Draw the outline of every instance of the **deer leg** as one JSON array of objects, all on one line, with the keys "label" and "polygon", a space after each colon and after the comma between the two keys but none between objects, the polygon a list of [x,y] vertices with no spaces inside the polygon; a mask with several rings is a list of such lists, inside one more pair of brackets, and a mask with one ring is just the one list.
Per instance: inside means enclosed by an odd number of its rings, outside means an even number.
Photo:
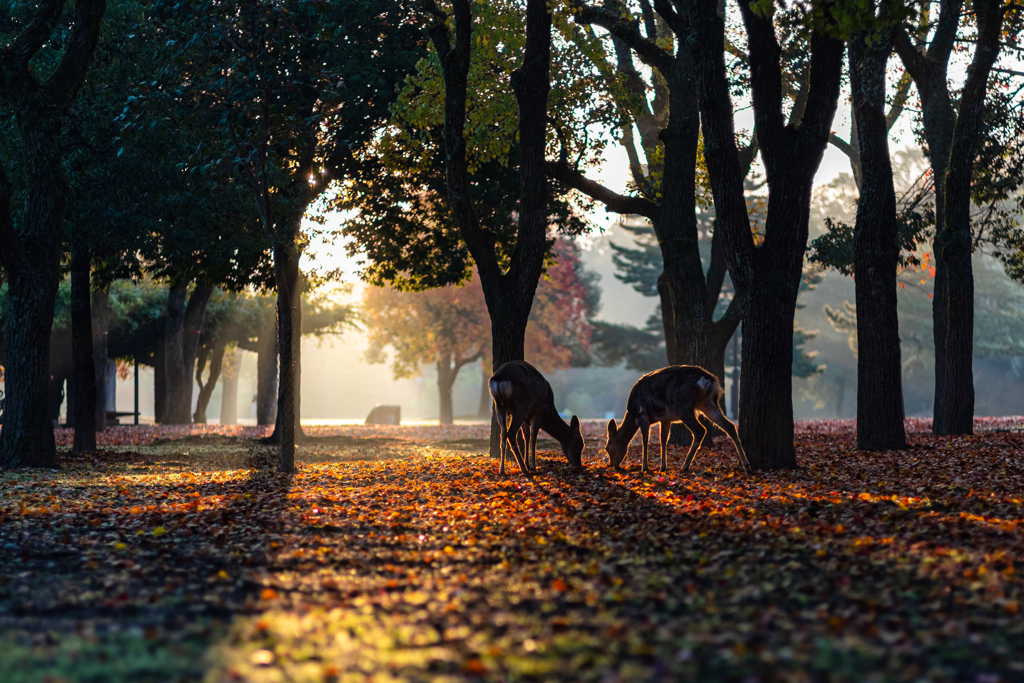
[{"label": "deer leg", "polygon": [[734,424],[724,416],[720,409],[716,406],[708,418],[722,429],[730,438],[734,444],[743,470],[745,474],[750,474],[750,467]]},{"label": "deer leg", "polygon": [[671,423],[663,420],[660,424],[660,435],[661,451],[660,472],[667,472],[667,447],[670,435],[670,431]]},{"label": "deer leg", "polygon": [[524,422],[524,416],[518,411],[514,409],[512,413],[511,423],[509,426],[508,433],[515,436],[508,439],[509,444],[522,474],[530,477],[530,473],[527,467],[519,445],[519,438]]},{"label": "deer leg", "polygon": [[537,440],[540,428],[539,421],[530,425],[531,429],[530,439],[531,459],[531,470],[535,473],[537,472],[536,453],[536,448]]},{"label": "deer leg", "polygon": [[683,471],[684,473],[688,472],[691,463],[703,440],[707,433],[707,429],[701,424],[694,413],[687,412],[681,416],[683,424],[691,431],[692,436],[691,445],[684,464]]},{"label": "deer leg", "polygon": [[496,408],[496,413],[498,417],[499,425],[500,443],[500,461],[499,474],[503,476],[506,474],[505,463],[507,443],[507,416],[505,412]]},{"label": "deer leg", "polygon": [[640,428],[642,439],[642,472],[645,473],[649,471],[648,443],[649,439],[649,431],[650,425],[644,420],[640,422]]}]

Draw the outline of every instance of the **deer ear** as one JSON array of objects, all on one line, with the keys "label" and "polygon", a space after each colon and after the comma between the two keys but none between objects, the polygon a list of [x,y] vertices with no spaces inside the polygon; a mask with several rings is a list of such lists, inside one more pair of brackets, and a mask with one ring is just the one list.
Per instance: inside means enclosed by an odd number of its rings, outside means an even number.
[{"label": "deer ear", "polygon": [[573,415],[571,419],[570,424],[571,429],[578,431],[580,430],[580,421],[577,416]]},{"label": "deer ear", "polygon": [[617,429],[615,419],[611,418],[608,424],[608,438],[612,438],[616,433]]}]

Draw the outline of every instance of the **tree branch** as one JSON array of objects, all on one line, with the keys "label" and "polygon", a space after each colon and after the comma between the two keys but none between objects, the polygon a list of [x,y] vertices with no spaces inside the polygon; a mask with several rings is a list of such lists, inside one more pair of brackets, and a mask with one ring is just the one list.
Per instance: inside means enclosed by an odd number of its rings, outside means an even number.
[{"label": "tree branch", "polygon": [[904,66],[915,82],[920,83],[928,78],[928,74],[932,67],[930,58],[918,50],[911,40],[904,27],[900,26],[894,30],[894,46]]},{"label": "tree branch", "polygon": [[44,0],[40,8],[30,22],[20,33],[10,47],[15,61],[23,70],[27,66],[32,58],[49,39],[59,20],[64,4],[64,0]]},{"label": "tree branch", "polygon": [[620,214],[635,215],[640,215],[653,220],[658,212],[658,205],[654,202],[644,198],[618,194],[598,183],[587,178],[579,171],[570,167],[566,160],[552,161],[548,160],[547,165],[547,172],[550,177],[570,188],[577,190],[590,197],[603,203],[609,211]]},{"label": "tree branch", "polygon": [[106,0],[76,0],[74,24],[67,45],[55,70],[44,86],[52,102],[62,110],[67,110],[83,82],[99,39],[101,22],[106,8]]},{"label": "tree branch", "polygon": [[912,77],[908,72],[904,72],[898,83],[892,106],[886,116],[886,121],[887,131],[892,129],[905,107],[913,81]]},{"label": "tree branch", "polygon": [[926,54],[928,58],[935,63],[943,65],[943,74],[955,42],[957,30],[963,5],[963,0],[940,0],[940,14],[933,37]]},{"label": "tree branch", "polygon": [[577,0],[574,0],[574,7],[578,10],[574,20],[581,24],[595,24],[601,26],[632,49],[644,62],[660,71],[667,77],[676,67],[674,56],[660,47],[652,40],[643,36],[636,20],[628,21],[616,13],[606,8],[588,6]]},{"label": "tree branch", "polygon": [[858,155],[851,145],[851,144],[841,139],[834,133],[829,133],[829,143],[840,151],[850,159],[855,159]]}]

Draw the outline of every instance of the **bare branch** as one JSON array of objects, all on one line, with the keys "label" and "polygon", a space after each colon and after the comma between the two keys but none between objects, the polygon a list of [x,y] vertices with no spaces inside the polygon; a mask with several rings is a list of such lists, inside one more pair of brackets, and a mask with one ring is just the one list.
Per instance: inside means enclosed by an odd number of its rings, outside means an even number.
[{"label": "bare branch", "polygon": [[887,130],[891,130],[894,125],[902,113],[905,107],[913,81],[911,75],[905,70],[898,83],[897,89],[892,106],[886,117],[886,122]]},{"label": "bare branch", "polygon": [[854,159],[858,156],[852,146],[847,142],[838,137],[835,133],[829,133],[829,143],[851,159]]},{"label": "bare branch", "polygon": [[574,0],[574,6],[577,10],[575,21],[581,24],[595,24],[604,28],[627,45],[646,63],[668,76],[676,67],[675,60],[672,54],[658,46],[654,41],[642,35],[637,21],[627,21],[616,13],[606,8],[589,6]]},{"label": "bare branch", "polygon": [[585,177],[583,173],[571,167],[563,160],[555,162],[548,160],[546,164],[548,175],[569,188],[577,190],[590,197],[603,203],[609,211],[620,214],[635,215],[640,215],[653,220],[656,216],[659,207],[656,203],[645,198],[618,194],[602,185]]}]

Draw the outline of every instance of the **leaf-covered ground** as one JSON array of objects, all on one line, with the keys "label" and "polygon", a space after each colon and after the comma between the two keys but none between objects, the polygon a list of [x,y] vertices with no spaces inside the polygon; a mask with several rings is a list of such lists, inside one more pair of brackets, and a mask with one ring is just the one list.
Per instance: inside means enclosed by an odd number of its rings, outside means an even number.
[{"label": "leaf-covered ground", "polygon": [[587,423],[586,473],[574,473],[551,448],[538,458],[542,472],[533,480],[498,476],[496,462],[480,452],[487,427],[306,429],[314,438],[300,448],[300,470],[289,478],[260,468],[273,454],[254,440],[260,429],[115,428],[104,434],[102,455],[65,462],[61,470],[0,473],[0,681],[474,681],[970,681],[974,683],[1024,681],[1024,437],[1021,419],[979,420],[976,437],[935,438],[924,422],[912,422],[911,449],[874,455],[855,451],[851,423],[805,423],[797,433],[800,470],[743,477],[727,440],[698,456],[690,475],[679,474],[683,452],[672,450],[669,476],[640,475],[635,451],[623,472],[610,471],[600,456],[602,424]]}]

